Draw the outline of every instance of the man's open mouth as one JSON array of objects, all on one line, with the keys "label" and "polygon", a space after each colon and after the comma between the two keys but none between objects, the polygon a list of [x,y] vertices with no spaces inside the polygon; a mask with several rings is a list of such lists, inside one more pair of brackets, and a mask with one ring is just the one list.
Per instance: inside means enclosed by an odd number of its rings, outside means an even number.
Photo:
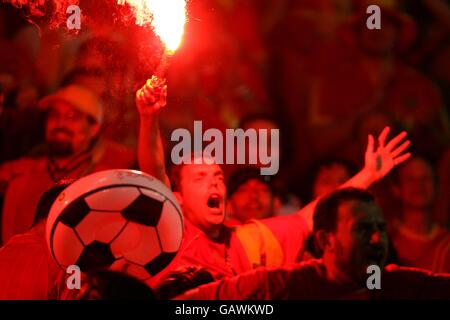
[{"label": "man's open mouth", "polygon": [[217,194],[212,194],[208,199],[207,204],[209,208],[218,208],[220,207],[221,197]]}]

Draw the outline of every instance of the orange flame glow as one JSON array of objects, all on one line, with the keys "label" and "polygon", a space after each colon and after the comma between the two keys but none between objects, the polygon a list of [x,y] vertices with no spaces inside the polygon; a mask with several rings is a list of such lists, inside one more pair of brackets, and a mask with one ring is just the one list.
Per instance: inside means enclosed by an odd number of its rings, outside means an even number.
[{"label": "orange flame glow", "polygon": [[164,44],[169,54],[173,54],[181,43],[184,32],[184,30],[186,19],[186,0],[118,0],[118,4],[121,5],[127,4],[133,8],[136,18],[136,23],[142,26],[150,24],[155,32]]}]

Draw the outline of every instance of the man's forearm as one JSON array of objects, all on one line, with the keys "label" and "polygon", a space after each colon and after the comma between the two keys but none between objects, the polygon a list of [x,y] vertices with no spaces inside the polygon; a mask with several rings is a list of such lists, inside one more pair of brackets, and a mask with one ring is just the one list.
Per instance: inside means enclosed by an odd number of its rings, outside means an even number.
[{"label": "man's forearm", "polygon": [[337,188],[340,189],[350,187],[354,188],[367,189],[373,185],[377,180],[377,178],[369,171],[363,168],[362,170],[361,170],[356,174],[339,187]]},{"label": "man's forearm", "polygon": [[[274,290],[274,286],[269,283],[269,279],[274,279],[278,280],[277,287],[282,288],[286,286],[283,275],[287,274],[282,270],[280,271],[276,270],[268,271],[268,269],[260,268],[261,269],[252,270],[242,274],[229,278],[225,278],[211,283],[205,284],[190,290],[176,297],[175,300],[266,300],[278,297],[278,292]],[[274,276],[270,275],[274,272]]]},{"label": "man's forearm", "polygon": [[159,122],[156,116],[145,117],[141,115],[140,120],[140,124],[138,148],[138,158],[139,166],[142,171],[147,173],[162,181],[167,185],[169,185],[169,181],[166,175],[165,167],[164,150],[160,133]]}]

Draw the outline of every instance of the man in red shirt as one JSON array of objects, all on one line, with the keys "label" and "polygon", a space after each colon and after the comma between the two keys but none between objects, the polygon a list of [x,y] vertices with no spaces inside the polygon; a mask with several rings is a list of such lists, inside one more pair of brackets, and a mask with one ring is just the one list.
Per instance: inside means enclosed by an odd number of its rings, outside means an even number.
[{"label": "man in red shirt", "polygon": [[5,192],[4,199],[2,222],[2,244],[14,235],[25,232],[32,226],[37,202],[43,193],[55,183],[61,179],[71,179],[78,178],[96,171],[117,168],[129,168],[135,164],[135,154],[124,147],[102,139],[100,134],[103,122],[102,105],[100,99],[87,88],[77,85],[69,85],[44,98],[40,102],[40,107],[47,111],[45,135],[47,152],[43,156],[35,157],[25,157],[0,165],[0,192]]},{"label": "man in red shirt", "polygon": [[[185,231],[182,246],[178,254],[166,271],[181,265],[201,265],[211,272],[216,279],[241,273],[262,266],[274,266],[289,265],[302,256],[305,241],[312,228],[312,217],[315,201],[295,214],[288,216],[255,221],[231,228],[223,225],[227,192],[223,172],[220,166],[205,160],[202,156],[194,155],[193,157],[198,163],[177,165],[172,169],[170,182],[165,173],[164,151],[160,137],[157,113],[166,103],[166,87],[156,87],[150,80],[137,94],[136,102],[141,119],[138,154],[141,170],[152,175],[171,186],[182,208],[185,219]],[[406,136],[405,131],[389,142],[385,141],[390,130],[386,128],[378,138],[378,149],[374,149],[374,138],[370,136],[366,156],[366,166],[343,186],[367,188],[390,172],[392,168],[407,159],[411,154],[402,154],[409,145],[409,141],[401,143]]]},{"label": "man in red shirt", "polygon": [[273,180],[268,176],[261,176],[259,168],[246,167],[237,169],[231,174],[227,188],[227,214],[226,223],[229,225],[236,225],[244,223],[253,219],[262,219],[275,216],[277,204],[276,192]]},{"label": "man in red shirt", "polygon": [[45,229],[46,219],[53,203],[65,188],[71,184],[74,180],[62,180],[44,193],[38,202],[35,221],[32,228],[26,233],[13,236],[0,250],[0,300],[6,299],[11,300],[19,299],[22,300],[38,300],[57,299],[60,291],[61,279],[64,280],[65,272],[57,265],[50,252],[45,237]]},{"label": "man in red shirt", "polygon": [[[388,250],[388,239],[385,221],[381,210],[370,193],[361,189],[345,188],[336,191],[321,199],[316,207],[314,217],[314,234],[317,246],[322,253],[322,258],[283,268],[262,268],[231,278],[204,285],[183,294],[179,299],[217,299],[222,300],[245,299],[409,299],[450,299],[450,274],[434,275],[427,271],[390,265],[384,268]],[[369,266],[375,266],[380,269],[378,285],[368,277],[377,274],[370,271]]]},{"label": "man in red shirt", "polygon": [[400,215],[397,220],[393,221],[391,233],[391,238],[398,255],[399,263],[406,266],[421,268],[436,272],[441,272],[450,273],[450,232],[446,229],[435,222],[433,218],[433,208],[435,205],[435,197],[437,184],[434,180],[434,172],[432,167],[424,158],[416,157],[409,160],[403,167],[398,170],[393,188],[395,196],[399,203]]}]

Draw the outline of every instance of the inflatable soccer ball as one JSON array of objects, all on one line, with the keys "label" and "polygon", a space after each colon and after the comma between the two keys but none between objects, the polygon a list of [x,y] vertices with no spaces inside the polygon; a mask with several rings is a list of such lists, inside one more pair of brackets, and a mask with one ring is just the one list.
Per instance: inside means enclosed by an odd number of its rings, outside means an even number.
[{"label": "inflatable soccer ball", "polygon": [[183,230],[183,220],[181,210],[174,195],[162,182],[142,172],[131,170],[108,170],[89,175],[78,180],[64,190],[52,206],[47,220],[46,235],[50,251],[57,263],[64,269],[71,265],[78,265],[83,272],[95,269],[107,267],[125,272],[142,280],[150,278],[166,267],[174,257],[181,245]]}]

